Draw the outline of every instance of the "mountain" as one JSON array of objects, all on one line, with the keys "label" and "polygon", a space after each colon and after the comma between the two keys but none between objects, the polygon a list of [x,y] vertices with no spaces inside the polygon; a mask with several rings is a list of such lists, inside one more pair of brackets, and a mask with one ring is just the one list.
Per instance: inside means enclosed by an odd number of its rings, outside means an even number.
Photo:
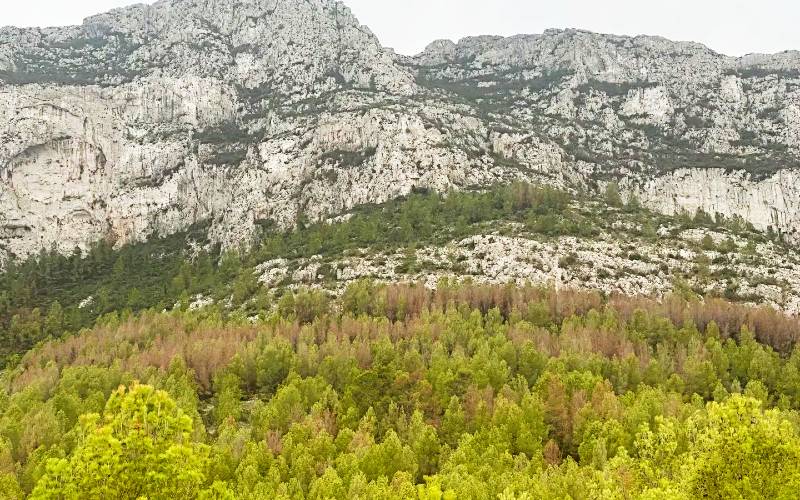
[{"label": "mountain", "polygon": [[795,498],[800,484],[800,232],[800,53],[725,57],[697,44],[575,31],[435,42],[412,58],[385,49],[342,3],[326,0],[164,0],[91,17],[80,26],[40,29],[0,28],[0,498],[220,499],[586,499]]},{"label": "mountain", "polygon": [[742,219],[795,239],[800,223],[800,52],[728,58],[699,45],[643,36],[632,38],[569,30],[511,37],[473,37],[458,42],[436,41],[415,58],[398,55],[385,48],[343,3],[325,0],[163,0],[151,5],[136,5],[86,19],[81,26],[39,29],[0,29],[0,259],[26,256],[51,247],[66,253],[104,239],[117,245],[181,232],[196,224],[207,224],[211,240],[229,247],[252,241],[262,226],[293,227],[298,220],[320,220],[363,204],[382,203],[420,188],[445,191],[519,180],[545,183],[572,190],[601,192],[611,182],[659,212],[702,211]]}]

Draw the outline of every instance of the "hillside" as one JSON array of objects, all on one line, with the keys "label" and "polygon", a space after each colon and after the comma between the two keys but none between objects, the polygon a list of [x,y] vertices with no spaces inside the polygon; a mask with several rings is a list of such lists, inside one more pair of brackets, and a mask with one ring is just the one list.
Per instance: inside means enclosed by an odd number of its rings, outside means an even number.
[{"label": "hillside", "polygon": [[442,281],[547,286],[600,292],[606,296],[638,296],[658,299],[674,293],[687,297],[716,297],[753,305],[768,305],[795,315],[800,309],[800,257],[792,246],[782,242],[778,235],[759,232],[741,220],[725,220],[702,213],[662,216],[641,207],[635,199],[624,203],[613,190],[601,197],[574,195],[547,187],[517,184],[480,191],[452,193],[445,198],[435,193],[416,193],[404,199],[377,206],[363,207],[338,219],[315,224],[305,223],[288,232],[265,226],[257,243],[250,251],[228,252],[208,240],[208,226],[196,226],[191,231],[114,250],[107,243],[67,256],[47,252],[10,266],[0,277],[0,358],[13,359],[44,338],[90,327],[99,316],[116,311],[192,309],[212,305],[226,312],[252,318],[271,313],[286,295],[307,288],[319,289],[329,297],[339,297],[350,283],[365,279],[388,283],[421,283],[434,289]]},{"label": "hillside", "polygon": [[92,16],[76,27],[0,28],[0,499],[401,500],[659,500],[795,498],[800,487],[800,79],[800,52],[730,58],[695,43],[564,30],[509,37],[485,36],[435,41],[413,58],[386,49],[343,3],[331,0],[161,0]]}]

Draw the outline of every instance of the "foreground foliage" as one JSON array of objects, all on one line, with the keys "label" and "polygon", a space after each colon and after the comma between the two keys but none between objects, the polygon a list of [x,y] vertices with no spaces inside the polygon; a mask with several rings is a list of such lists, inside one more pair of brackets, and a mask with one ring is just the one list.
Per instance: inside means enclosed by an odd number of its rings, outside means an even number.
[{"label": "foreground foliage", "polygon": [[[201,490],[206,478],[205,469],[208,465],[208,447],[191,441],[192,420],[182,412],[165,391],[155,391],[152,387],[134,384],[128,393],[122,386],[110,396],[102,418],[95,413],[82,416],[77,428],[80,438],[69,459],[48,460],[45,474],[34,489],[31,498],[193,498],[212,495],[212,490]],[[215,484],[216,491],[224,491],[224,485]]]},{"label": "foreground foliage", "polygon": [[93,329],[36,348],[3,373],[0,400],[0,498],[118,498],[365,499],[702,498],[794,498],[800,484],[800,350],[796,349],[797,322],[768,309],[752,309],[718,300],[699,302],[673,297],[662,302],[547,289],[443,283],[436,292],[412,285],[383,286],[363,281],[350,286],[340,301],[330,303],[312,291],[298,291],[255,323],[214,309],[105,315]]}]

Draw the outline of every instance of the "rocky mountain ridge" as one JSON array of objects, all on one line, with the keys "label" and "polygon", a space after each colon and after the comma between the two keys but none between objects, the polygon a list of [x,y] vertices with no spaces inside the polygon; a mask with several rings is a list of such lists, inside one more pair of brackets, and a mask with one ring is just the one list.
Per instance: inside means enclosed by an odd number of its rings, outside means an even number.
[{"label": "rocky mountain ridge", "polygon": [[472,37],[459,42],[437,41],[416,57],[400,56],[385,48],[343,3],[326,0],[163,0],[151,5],[138,5],[95,16],[72,28],[0,29],[0,260],[29,255],[45,247],[67,252],[101,239],[124,243],[176,232],[198,223],[208,223],[211,239],[230,246],[248,242],[263,225],[293,226],[299,218],[315,220],[364,204],[382,202],[421,188],[445,191],[521,179],[578,189],[598,190],[611,181],[665,214],[685,210],[742,217],[761,229],[771,228],[794,238],[800,223],[800,53],[794,52],[733,58],[719,55],[699,44],[668,41],[657,37],[624,37],[569,30],[511,37]]}]

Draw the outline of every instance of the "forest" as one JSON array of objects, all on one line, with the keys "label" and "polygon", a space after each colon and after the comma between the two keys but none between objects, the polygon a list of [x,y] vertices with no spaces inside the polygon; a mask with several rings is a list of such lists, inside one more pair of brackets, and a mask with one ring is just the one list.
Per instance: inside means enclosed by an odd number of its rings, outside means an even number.
[{"label": "forest", "polygon": [[[53,251],[5,263],[0,285],[0,498],[7,499],[384,499],[588,499],[795,498],[800,484],[800,321],[768,307],[756,307],[682,289],[659,300],[524,284],[486,285],[467,279],[444,279],[433,289],[417,283],[380,283],[367,279],[352,282],[339,293],[286,281],[269,290],[253,274],[261,262],[278,258],[333,257],[357,250],[379,252],[445,242],[488,231],[500,221],[521,226],[543,238],[595,234],[622,221],[657,242],[656,227],[717,229],[751,242],[780,242],[780,235],[759,232],[738,220],[725,220],[702,213],[661,216],[644,209],[635,199],[623,200],[613,185],[600,197],[523,184],[444,195],[422,191],[383,205],[359,208],[342,220],[311,223],[301,216],[295,229],[283,231],[266,221],[249,249],[223,249],[209,241],[203,224],[181,234],[118,247],[109,241],[66,256]],[[200,307],[189,307],[197,295],[211,298]]]},{"label": "forest", "polygon": [[435,291],[418,284],[381,284],[366,280],[352,283],[338,299],[307,288],[286,292],[276,306],[255,319],[211,306],[194,311],[153,309],[109,312],[78,333],[44,341],[9,365],[0,377],[0,497],[12,499],[200,498],[205,499],[586,499],[795,498],[800,484],[800,351],[796,346],[799,322],[767,307],[755,308],[712,298],[667,297],[660,301],[530,286],[505,286],[443,281]]}]

